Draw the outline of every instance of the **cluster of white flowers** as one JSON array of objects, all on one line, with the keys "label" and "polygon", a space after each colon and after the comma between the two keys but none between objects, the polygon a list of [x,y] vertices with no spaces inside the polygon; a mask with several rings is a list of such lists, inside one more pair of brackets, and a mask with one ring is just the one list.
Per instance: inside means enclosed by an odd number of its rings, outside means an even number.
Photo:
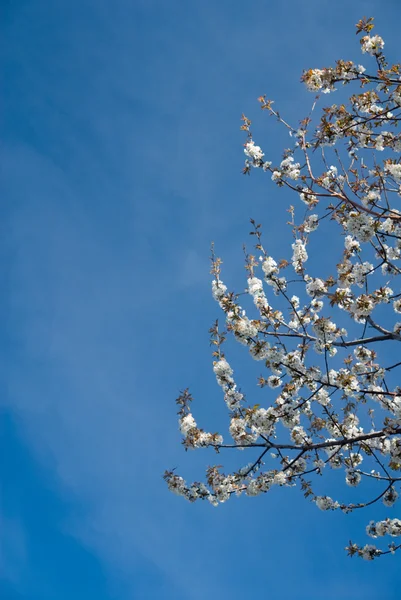
[{"label": "cluster of white flowers", "polygon": [[251,480],[247,485],[246,494],[248,496],[257,496],[269,490],[274,481],[274,475],[267,473],[259,475],[257,478]]},{"label": "cluster of white flowers", "polygon": [[252,165],[257,167],[260,166],[264,155],[260,146],[255,145],[254,141],[251,139],[245,144],[244,151],[245,155],[252,159]]},{"label": "cluster of white flowers", "polygon": [[300,164],[294,162],[293,156],[289,156],[281,162],[280,167],[281,175],[289,178],[290,179],[295,180],[299,179],[300,175]]},{"label": "cluster of white flowers", "polygon": [[390,174],[396,181],[400,182],[401,180],[401,164],[399,163],[393,163],[387,162],[385,166],[385,168],[386,172]]},{"label": "cluster of white flowers", "polygon": [[347,251],[351,253],[355,253],[360,251],[361,250],[360,243],[351,236],[347,234],[344,241],[344,245]]},{"label": "cluster of white flowers", "polygon": [[324,188],[329,189],[333,188],[334,186],[342,184],[343,180],[343,176],[338,175],[338,171],[337,167],[331,165],[325,175],[322,177],[321,184]]},{"label": "cluster of white flowers", "polygon": [[271,278],[272,275],[275,275],[279,273],[279,269],[278,269],[276,261],[271,257],[267,257],[263,260],[262,265],[262,269],[264,273],[266,278]]},{"label": "cluster of white flowers", "polygon": [[319,218],[317,214],[313,214],[309,216],[308,216],[304,222],[303,225],[303,229],[306,233],[310,233],[314,231],[318,228],[319,220]]},{"label": "cluster of white flowers", "polygon": [[372,560],[381,553],[374,545],[370,544],[366,544],[362,549],[361,555],[364,560]]},{"label": "cluster of white flowers", "polygon": [[243,394],[238,391],[236,384],[232,376],[233,374],[233,370],[225,359],[221,358],[219,361],[215,362],[213,369],[215,374],[218,385],[222,387],[223,391],[225,392],[224,399],[228,408],[231,410],[235,410],[239,408],[244,398]]},{"label": "cluster of white flowers", "polygon": [[352,235],[357,238],[361,242],[369,242],[374,235],[375,234],[376,224],[372,217],[365,213],[360,213],[355,211],[351,211],[345,223],[346,230]]},{"label": "cluster of white flowers", "polygon": [[213,280],[212,283],[212,291],[213,297],[217,302],[221,303],[221,302],[225,295],[227,290],[227,288],[221,281]]},{"label": "cluster of white flowers", "polygon": [[[351,99],[352,103],[357,110],[361,113],[370,114],[377,114],[383,111],[383,108],[376,103],[379,102],[379,97],[375,90],[369,90]],[[357,123],[356,130],[360,136],[359,142],[361,147],[367,146],[366,142],[371,141],[369,128],[366,128],[364,124]]]},{"label": "cluster of white flowers", "polygon": [[313,330],[316,336],[315,348],[316,352],[320,354],[326,350],[328,350],[331,356],[335,355],[337,351],[333,348],[333,344],[339,337],[343,336],[345,332],[337,327],[329,318],[321,317],[315,319],[313,325]]},{"label": "cluster of white flowers", "polygon": [[348,486],[354,487],[358,486],[361,481],[362,477],[360,473],[351,469],[346,471],[346,482]]},{"label": "cluster of white flowers", "polygon": [[243,315],[235,320],[233,323],[233,329],[236,337],[242,344],[247,345],[249,344],[251,338],[256,338],[258,334],[258,329],[254,323],[248,319],[247,315]]},{"label": "cluster of white flowers", "polygon": [[214,364],[213,370],[216,376],[217,382],[220,386],[224,387],[227,385],[231,385],[235,382],[232,377],[233,371],[227,361],[223,358]]},{"label": "cluster of white flowers", "polygon": [[388,535],[395,537],[401,536],[401,520],[397,518],[392,519],[388,518],[378,522],[371,521],[367,526],[366,531],[369,536],[373,538],[382,537]]},{"label": "cluster of white flowers", "polygon": [[[389,261],[393,262],[399,260],[401,255],[401,250],[399,246],[399,242],[396,242],[396,246],[392,247],[384,243],[383,244],[383,249],[385,252],[386,257]],[[382,269],[384,275],[387,271],[387,269],[385,270]]]},{"label": "cluster of white flowers", "polygon": [[330,405],[330,399],[328,391],[324,388],[322,387],[315,393],[313,399],[323,406],[325,407]]},{"label": "cluster of white flowers", "polygon": [[392,92],[391,96],[393,101],[397,103],[399,105],[401,105],[401,85],[398,85],[396,89]]},{"label": "cluster of white flowers", "polygon": [[275,294],[278,295],[282,291],[286,289],[287,282],[285,277],[278,277],[280,270],[278,266],[276,261],[271,257],[267,256],[268,257],[261,257],[262,267],[265,277],[264,276],[265,282],[273,288]]},{"label": "cluster of white flowers", "polygon": [[255,431],[249,431],[247,421],[243,418],[238,416],[234,416],[231,420],[229,430],[232,437],[237,444],[246,445],[251,444],[256,441],[258,437],[258,433]]},{"label": "cluster of white flowers", "polygon": [[388,507],[392,507],[398,498],[398,494],[396,490],[392,487],[391,486],[384,495],[383,498],[383,503]]},{"label": "cluster of white flowers", "polygon": [[396,313],[401,313],[401,297],[393,302],[393,308]]},{"label": "cluster of white flowers", "polygon": [[312,442],[311,438],[307,435],[303,427],[299,425],[297,425],[292,428],[291,434],[291,438],[295,444],[299,445],[299,446],[312,444]]},{"label": "cluster of white flowers", "polygon": [[363,53],[367,53],[371,55],[376,55],[380,54],[385,44],[383,40],[379,35],[372,36],[366,35],[361,40],[361,49]]},{"label": "cluster of white flowers", "polygon": [[186,489],[187,489],[185,480],[180,476],[179,476],[172,474],[167,480],[169,490],[178,495],[185,495]]},{"label": "cluster of white flowers", "polygon": [[313,207],[318,201],[316,195],[315,195],[307,188],[303,188],[299,195],[300,195],[300,199],[309,207]]},{"label": "cluster of white flowers", "polygon": [[361,323],[365,322],[366,317],[370,315],[375,307],[375,302],[370,296],[365,294],[362,294],[354,300],[351,304],[350,309],[350,313],[353,317],[356,322]]},{"label": "cluster of white flowers", "polygon": [[273,434],[277,420],[277,411],[272,407],[267,408],[269,409],[259,408],[247,412],[246,419],[247,425],[251,428],[253,433],[259,435],[263,435],[270,436]]},{"label": "cluster of white flowers", "polygon": [[303,263],[307,262],[308,256],[306,249],[305,244],[302,240],[298,239],[292,244],[293,254],[292,259],[292,263],[293,267],[296,272],[302,272],[303,268]]},{"label": "cluster of white flowers", "polygon": [[308,73],[307,77],[305,77],[305,83],[309,91],[315,92],[321,90],[324,84],[324,79],[325,71],[320,69],[311,69]]},{"label": "cluster of white flowers", "polygon": [[191,413],[187,413],[180,418],[179,422],[180,430],[184,438],[187,448],[194,448],[203,447],[211,445],[219,445],[223,443],[223,437],[218,434],[213,434],[205,432],[197,427],[196,421]]},{"label": "cluster of white flowers", "polygon": [[318,297],[324,295],[327,291],[327,287],[324,281],[319,278],[307,278],[306,292],[309,296]]},{"label": "cluster of white flowers", "polygon": [[[381,193],[374,189],[372,189],[367,192],[366,196],[365,196],[361,198],[362,202],[366,207],[370,207],[381,200]],[[377,141],[376,139],[376,143],[377,145]]]},{"label": "cluster of white flowers", "polygon": [[351,61],[344,62],[344,61],[339,60],[335,68],[313,69],[304,72],[302,79],[309,91],[314,92],[321,91],[324,93],[328,93],[335,90],[335,83],[340,80],[346,82],[357,78],[364,73],[366,69],[361,65],[356,65]]},{"label": "cluster of white flowers", "polygon": [[248,279],[248,292],[253,298],[254,303],[261,313],[269,308],[269,304],[264,291],[263,286],[263,281],[256,277],[252,277]]},{"label": "cluster of white flowers", "polygon": [[373,351],[368,348],[364,346],[360,345],[354,350],[354,354],[357,359],[361,362],[365,364],[369,362],[373,359]]},{"label": "cluster of white flowers", "polygon": [[180,430],[183,435],[186,436],[190,429],[198,427],[197,426],[192,414],[190,413],[189,413],[183,417],[180,421]]},{"label": "cluster of white flowers", "polygon": [[323,511],[332,510],[339,508],[339,503],[335,501],[331,498],[328,496],[318,496],[315,498],[315,502],[318,508]]},{"label": "cluster of white flowers", "polygon": [[342,298],[343,305],[339,304],[341,308],[350,309],[352,303],[346,301],[352,299],[351,287],[355,285],[361,288],[366,285],[366,279],[368,275],[372,274],[373,270],[373,264],[367,261],[354,263],[346,259],[337,265],[338,278],[337,282],[339,287],[337,291],[340,295],[342,293]]}]

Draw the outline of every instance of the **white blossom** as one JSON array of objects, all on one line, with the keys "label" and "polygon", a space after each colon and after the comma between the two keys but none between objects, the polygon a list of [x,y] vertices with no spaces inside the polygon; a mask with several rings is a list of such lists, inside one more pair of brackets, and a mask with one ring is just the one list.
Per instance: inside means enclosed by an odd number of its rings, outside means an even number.
[{"label": "white blossom", "polygon": [[361,41],[361,49],[363,53],[367,53],[371,55],[379,55],[384,46],[384,41],[380,36],[376,35],[371,37],[367,35],[367,36],[363,37]]},{"label": "white blossom", "polygon": [[333,499],[328,496],[318,496],[315,498],[315,502],[319,509],[323,511],[330,510],[332,510],[338,508],[339,506],[338,502],[333,501]]},{"label": "white blossom", "polygon": [[249,157],[253,160],[253,164],[254,166],[258,166],[264,155],[264,154],[259,146],[255,145],[254,141],[253,140],[249,140],[245,145],[244,150],[245,155]]}]

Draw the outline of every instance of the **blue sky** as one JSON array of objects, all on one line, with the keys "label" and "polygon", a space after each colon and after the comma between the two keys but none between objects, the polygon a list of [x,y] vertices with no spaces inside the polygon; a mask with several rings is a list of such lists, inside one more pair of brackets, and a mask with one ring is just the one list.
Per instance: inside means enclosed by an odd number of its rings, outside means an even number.
[{"label": "blue sky", "polygon": [[[126,0],[51,0],[11,2],[2,5],[1,186],[2,190],[1,295],[2,320],[1,487],[0,597],[5,600],[137,599],[196,600],[204,597],[329,599],[396,599],[401,580],[396,558],[368,563],[347,559],[343,548],[350,538],[361,539],[368,515],[346,516],[320,513],[295,490],[276,490],[264,498],[234,500],[217,508],[202,504],[190,505],[168,493],[161,478],[164,469],[176,466],[187,479],[197,479],[215,456],[207,452],[186,453],[181,449],[174,404],[179,389],[190,386],[197,401],[197,413],[207,429],[224,420],[225,409],[212,372],[208,328],[219,313],[210,295],[209,246],[213,239],[224,260],[224,280],[240,288],[243,284],[242,243],[248,239],[249,217],[265,222],[269,245],[281,255],[288,244],[276,223],[285,223],[287,204],[265,178],[241,176],[243,136],[239,130],[242,111],[255,121],[255,138],[267,153],[279,156],[286,141],[258,107],[256,97],[266,92],[290,119],[299,120],[307,113],[312,99],[298,82],[302,69],[332,64],[337,57],[361,60],[353,24],[364,15],[376,15],[377,32],[384,37],[390,56],[396,61],[401,5],[397,2],[339,1],[270,2]],[[238,350],[233,366],[251,383]]]}]

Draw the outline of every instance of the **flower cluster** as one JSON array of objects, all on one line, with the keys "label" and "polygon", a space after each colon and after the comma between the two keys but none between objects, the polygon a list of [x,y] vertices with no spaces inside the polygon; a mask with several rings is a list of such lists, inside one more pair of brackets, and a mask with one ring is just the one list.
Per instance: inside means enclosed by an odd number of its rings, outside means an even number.
[{"label": "flower cluster", "polygon": [[367,53],[371,55],[376,55],[380,54],[384,46],[384,41],[379,35],[371,36],[368,35],[361,38],[361,49],[363,53]]},{"label": "flower cluster", "polygon": [[254,141],[251,139],[244,145],[244,151],[245,155],[251,159],[250,164],[255,167],[262,166],[263,162],[263,158],[264,154],[259,146],[255,145]]},{"label": "flower cluster", "polygon": [[393,519],[388,518],[385,520],[377,522],[371,521],[366,529],[368,535],[373,538],[382,537],[386,535],[389,535],[393,537],[401,536],[401,520],[397,518]]}]

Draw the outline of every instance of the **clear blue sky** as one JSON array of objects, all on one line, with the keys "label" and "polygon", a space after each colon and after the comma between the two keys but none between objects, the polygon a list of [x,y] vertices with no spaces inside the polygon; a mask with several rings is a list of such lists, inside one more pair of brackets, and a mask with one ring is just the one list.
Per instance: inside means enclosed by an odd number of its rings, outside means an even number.
[{"label": "clear blue sky", "polygon": [[[400,61],[399,32],[401,5],[397,0],[383,2],[308,0],[303,2],[203,0],[69,0],[3,0],[1,10],[3,88],[1,102],[1,310],[1,477],[0,600],[153,600],[248,599],[369,600],[398,598],[401,581],[398,558],[367,563],[346,558],[343,548],[351,537],[360,542],[369,514],[352,517],[318,512],[295,490],[277,490],[262,498],[233,500],[217,509],[205,504],[190,505],[168,493],[161,478],[164,469],[177,466],[187,479],[201,478],[204,466],[216,460],[210,452],[185,453],[180,445],[174,400],[179,390],[189,385],[198,401],[197,412],[207,429],[223,421],[225,408],[211,368],[208,328],[219,312],[210,294],[208,250],[212,239],[225,259],[224,279],[238,288],[243,287],[242,243],[248,239],[249,217],[265,222],[270,248],[284,249],[280,227],[286,218],[285,207],[265,177],[242,177],[244,139],[239,130],[241,112],[256,120],[256,140],[269,155],[281,152],[282,139],[267,117],[260,114],[256,98],[265,92],[295,121],[305,116],[312,99],[298,81],[303,68],[331,65],[337,57],[362,61],[353,24],[364,15],[373,15],[392,59]],[[247,356],[232,365],[246,376]]]}]

